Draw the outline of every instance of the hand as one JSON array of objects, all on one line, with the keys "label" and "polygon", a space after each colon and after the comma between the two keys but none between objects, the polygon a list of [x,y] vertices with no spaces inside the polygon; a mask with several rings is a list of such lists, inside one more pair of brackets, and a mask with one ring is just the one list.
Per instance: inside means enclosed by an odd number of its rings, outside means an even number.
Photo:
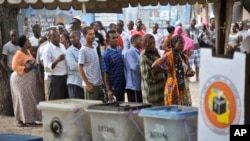
[{"label": "hand", "polygon": [[58,61],[56,62],[59,62],[65,59],[65,54],[62,54],[58,56],[56,60]]},{"label": "hand", "polygon": [[108,90],[107,92],[108,96],[109,99],[113,99],[113,91],[112,90]]},{"label": "hand", "polygon": [[87,91],[90,93],[92,93],[94,90],[94,88],[92,84],[91,83],[87,83],[89,84],[86,84]]}]

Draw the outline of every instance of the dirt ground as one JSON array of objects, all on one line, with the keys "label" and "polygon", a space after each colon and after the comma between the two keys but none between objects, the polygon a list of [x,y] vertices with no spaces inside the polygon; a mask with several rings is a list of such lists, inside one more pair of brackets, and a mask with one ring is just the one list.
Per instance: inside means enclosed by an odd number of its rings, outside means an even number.
[{"label": "dirt ground", "polygon": [[0,134],[4,134],[8,133],[13,134],[24,134],[38,136],[42,137],[43,135],[43,130],[42,126],[30,127],[17,127],[17,122],[13,116],[6,116],[0,115]]}]

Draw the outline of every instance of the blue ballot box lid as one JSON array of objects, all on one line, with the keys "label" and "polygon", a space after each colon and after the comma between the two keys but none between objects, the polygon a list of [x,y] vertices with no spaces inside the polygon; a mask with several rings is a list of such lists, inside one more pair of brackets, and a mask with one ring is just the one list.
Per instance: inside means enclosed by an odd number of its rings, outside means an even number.
[{"label": "blue ballot box lid", "polygon": [[173,119],[181,119],[193,116],[197,116],[198,114],[198,109],[197,107],[185,106],[173,105],[169,105],[171,106],[165,106],[157,107],[142,109],[139,114],[139,116],[148,117],[153,117]]},{"label": "blue ballot box lid", "polygon": [[0,141],[43,141],[43,138],[41,137],[34,136],[30,135],[18,134],[0,134]]},{"label": "blue ballot box lid", "polygon": [[153,106],[150,104],[141,103],[131,102],[114,102],[116,103],[112,103],[98,104],[88,106],[88,108],[86,109],[95,110],[112,111],[125,111],[134,110],[151,107]]}]

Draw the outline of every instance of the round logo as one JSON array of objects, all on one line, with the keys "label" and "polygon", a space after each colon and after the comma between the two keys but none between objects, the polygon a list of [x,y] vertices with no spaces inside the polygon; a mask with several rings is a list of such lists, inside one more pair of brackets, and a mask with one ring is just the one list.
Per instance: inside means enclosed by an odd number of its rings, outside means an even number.
[{"label": "round logo", "polygon": [[60,137],[62,133],[63,129],[62,125],[59,119],[57,118],[53,118],[53,120],[52,120],[50,125],[52,133],[53,133],[55,137]]},{"label": "round logo", "polygon": [[241,111],[241,107],[239,95],[237,90],[235,86],[231,80],[226,77],[221,75],[217,75],[212,77],[207,81],[202,89],[201,96],[201,100],[200,104],[202,115],[208,128],[209,128],[213,131],[220,134],[228,134],[229,132],[229,126],[232,124],[238,124],[240,117]]}]

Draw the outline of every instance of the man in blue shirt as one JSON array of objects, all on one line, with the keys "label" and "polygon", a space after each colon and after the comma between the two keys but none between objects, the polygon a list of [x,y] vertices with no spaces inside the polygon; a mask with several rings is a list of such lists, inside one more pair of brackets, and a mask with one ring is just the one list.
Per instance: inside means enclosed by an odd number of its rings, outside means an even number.
[{"label": "man in blue shirt", "polygon": [[107,39],[109,46],[105,51],[102,57],[102,71],[104,79],[104,83],[107,91],[108,97],[110,99],[112,99],[114,95],[115,96],[117,101],[124,101],[125,86],[126,82],[125,83],[124,66],[123,57],[121,53],[121,50],[117,49],[118,43],[118,34],[116,31],[112,30],[109,30],[107,34]]},{"label": "man in blue shirt", "polygon": [[137,34],[136,34],[132,36],[131,40],[132,46],[126,52],[124,56],[125,69],[126,83],[126,89],[128,100],[128,102],[142,102],[141,82],[140,61],[140,50],[139,50],[143,45],[143,43],[141,35]]},{"label": "man in blue shirt", "polygon": [[81,34],[79,31],[71,31],[70,36],[70,40],[72,44],[67,50],[66,53],[66,61],[68,69],[67,85],[68,89],[68,93],[70,98],[78,98],[83,99],[84,97],[84,93],[82,85],[82,81],[80,76],[78,72],[78,57],[79,51],[82,46],[80,42],[80,38]]}]

